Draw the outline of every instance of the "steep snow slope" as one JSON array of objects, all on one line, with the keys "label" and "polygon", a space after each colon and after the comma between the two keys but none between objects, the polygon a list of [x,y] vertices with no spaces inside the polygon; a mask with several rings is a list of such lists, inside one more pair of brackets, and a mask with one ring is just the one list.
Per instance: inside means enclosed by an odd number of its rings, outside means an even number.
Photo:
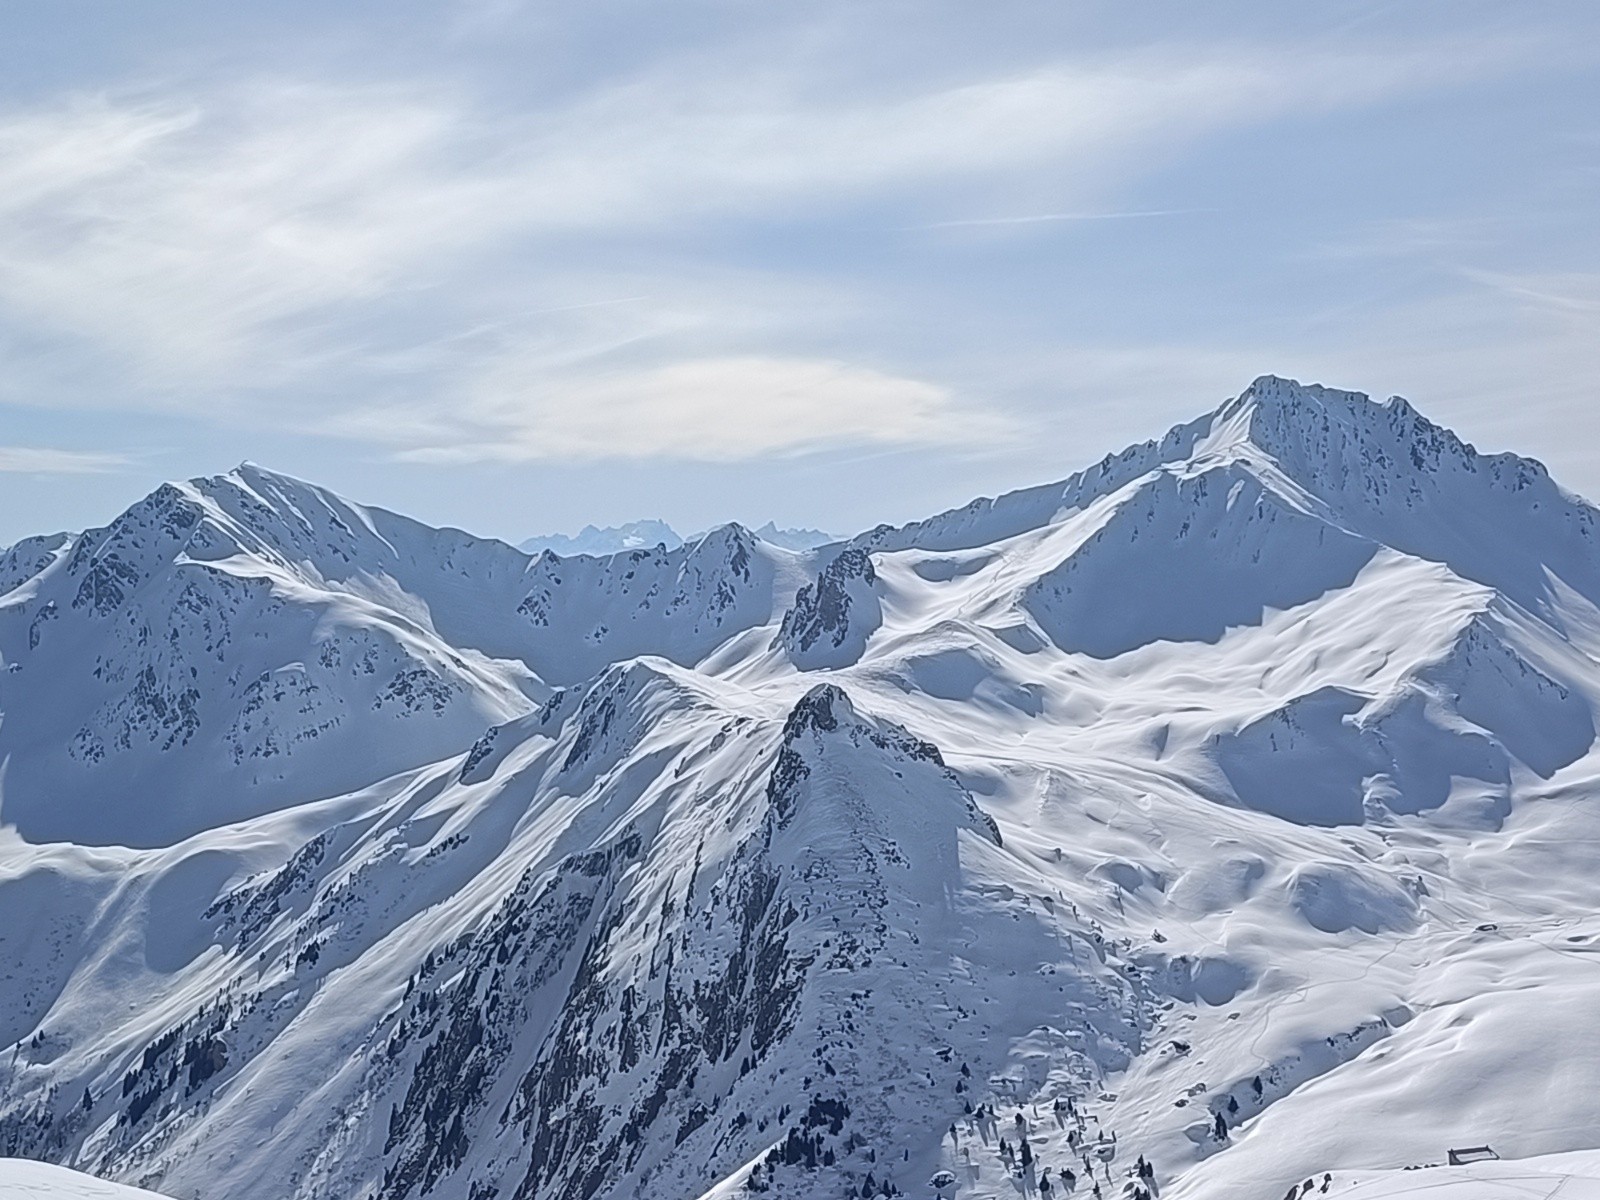
[{"label": "steep snow slope", "polygon": [[[729,526],[678,550],[567,560],[431,532],[327,498],[355,539],[348,562],[259,513],[249,521],[249,572],[292,572],[260,628],[292,627],[299,596],[363,597],[409,654],[446,646],[473,675],[471,703],[512,696],[444,754],[408,759],[352,727],[340,764],[369,774],[334,789],[298,756],[278,803],[240,807],[224,772],[198,793],[180,747],[148,758],[166,794],[130,796],[129,829],[189,803],[188,836],[96,837],[146,846],[46,844],[44,817],[14,818],[10,763],[0,813],[18,828],[0,848],[0,1043],[0,1150],[70,1162],[186,1195],[511,1198],[933,1195],[991,1198],[1132,1191],[1128,1167],[1146,1155],[1164,1198],[1276,1197],[1307,1180],[1374,1196],[1454,1177],[1397,1171],[1485,1141],[1508,1158],[1594,1149],[1600,1120],[1597,827],[1600,551],[1595,512],[1525,460],[1480,455],[1406,406],[1267,378],[1211,414],[1069,479],[801,556]],[[25,548],[0,618],[67,594],[83,536]],[[304,514],[313,497],[259,476],[248,490]],[[175,558],[152,580],[242,559]],[[8,689],[35,668],[7,642]],[[304,632],[276,643],[280,661],[304,662]]]}]

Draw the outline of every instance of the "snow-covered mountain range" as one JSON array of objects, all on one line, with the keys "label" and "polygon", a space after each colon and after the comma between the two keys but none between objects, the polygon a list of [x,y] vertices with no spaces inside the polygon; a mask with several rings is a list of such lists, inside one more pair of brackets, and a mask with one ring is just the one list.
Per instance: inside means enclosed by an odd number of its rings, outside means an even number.
[{"label": "snow-covered mountain range", "polygon": [[564,558],[425,526],[255,467],[160,489],[102,529],[25,540],[0,558],[0,1154],[57,1162],[176,1197],[518,1200],[1086,1196],[1152,1191],[1172,1200],[1353,1191],[1398,1196],[1455,1148],[1486,1145],[1506,1159],[1600,1148],[1600,805],[1600,513],[1525,458],[1481,454],[1407,405],[1266,377],[1208,415],[1060,481],[820,547],[793,549],[729,525],[684,544]]}]

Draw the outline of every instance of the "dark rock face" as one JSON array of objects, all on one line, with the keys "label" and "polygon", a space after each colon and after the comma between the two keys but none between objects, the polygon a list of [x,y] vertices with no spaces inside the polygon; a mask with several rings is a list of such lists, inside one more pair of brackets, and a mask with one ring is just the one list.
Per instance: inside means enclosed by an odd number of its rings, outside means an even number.
[{"label": "dark rock face", "polygon": [[782,621],[777,639],[801,669],[844,665],[858,658],[867,639],[881,621],[881,607],[873,590],[878,578],[869,553],[851,545],[840,551],[821,571],[815,583],[803,586]]},{"label": "dark rock face", "polygon": [[475,782],[484,777],[479,771],[493,754],[500,735],[501,727],[495,726],[485,732],[470,749],[464,760],[458,776],[458,782],[466,783]]},{"label": "dark rock face", "polygon": [[[859,748],[907,771],[916,763],[959,790],[930,743],[859,718],[841,689],[822,684],[797,703],[784,724],[765,784],[766,813],[719,863],[697,855],[692,873],[649,904],[639,887],[656,849],[634,830],[602,850],[570,857],[551,872],[529,873],[471,943],[424,967],[392,1026],[385,1053],[404,1092],[388,1118],[383,1196],[427,1195],[491,1152],[517,1164],[492,1179],[473,1176],[472,1186],[494,1186],[509,1200],[687,1191],[747,1160],[764,1145],[779,1143],[760,1170],[761,1185],[867,1158],[867,1138],[851,1122],[852,1103],[828,1055],[811,1075],[790,1079],[792,1038],[811,1045],[818,986],[839,972],[867,968],[884,950],[892,888],[882,871],[906,869],[893,851],[859,850],[868,874],[840,876],[800,845],[809,835],[790,828],[815,782],[816,763]],[[620,720],[619,679],[602,681],[569,712],[581,758]],[[859,918],[843,928],[822,916],[840,904],[858,910]],[[993,827],[973,806],[964,819],[986,835]],[[656,929],[641,945],[640,928]]]},{"label": "dark rock face", "polygon": [[243,948],[260,936],[278,914],[297,898],[306,896],[315,885],[317,872],[327,855],[330,840],[327,834],[321,834],[306,843],[280,869],[263,881],[249,880],[220,897],[203,914],[206,920],[221,918],[220,929],[233,935],[237,945]]},{"label": "dark rock face", "polygon": [[[516,1171],[492,1182],[508,1197],[592,1196],[627,1179],[642,1185],[678,1148],[713,1137],[733,1164],[748,1157],[751,1138],[771,1138],[728,1111],[733,1091],[758,1095],[760,1064],[791,1030],[813,955],[788,944],[798,911],[783,895],[784,872],[771,855],[778,808],[802,775],[779,766],[767,780],[774,807],[720,868],[697,861],[696,872],[715,881],[670,890],[653,912],[642,909],[636,867],[652,853],[639,831],[627,832],[605,849],[569,857],[551,871],[529,871],[471,942],[426,961],[389,1026],[384,1058],[402,1095],[390,1110],[384,1148],[384,1197],[429,1193],[463,1166],[479,1142],[515,1148]],[[617,716],[613,690],[601,688],[573,713],[583,754]],[[821,689],[788,729],[829,727],[831,695]],[[629,966],[641,917],[661,926],[645,960]],[[509,1096],[497,1115],[484,1107],[496,1093]]]},{"label": "dark rock face", "polygon": [[[392,1107],[385,1144],[384,1195],[397,1198],[428,1190],[461,1165],[472,1141],[484,1124],[483,1111],[495,1081],[506,1069],[515,1039],[540,1012],[530,1005],[561,975],[589,930],[592,947],[597,914],[604,926],[604,907],[616,885],[617,868],[639,856],[641,838],[631,832],[605,850],[571,857],[549,875],[525,875],[482,932],[460,952],[459,971],[441,972],[441,964],[430,955],[408,1001],[393,1024],[385,1052],[389,1060],[402,1060],[409,1045],[419,1046],[402,1099]],[[542,1060],[544,1071],[573,1073],[571,1064]]]}]

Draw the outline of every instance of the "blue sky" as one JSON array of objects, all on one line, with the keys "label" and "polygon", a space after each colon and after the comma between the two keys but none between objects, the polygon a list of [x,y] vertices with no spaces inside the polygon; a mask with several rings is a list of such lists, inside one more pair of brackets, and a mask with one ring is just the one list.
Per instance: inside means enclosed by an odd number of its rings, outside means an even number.
[{"label": "blue sky", "polygon": [[0,56],[0,539],[103,522],[163,479],[219,472],[246,458],[422,518],[508,538],[658,515],[687,530],[730,518],[849,531],[1053,478],[1209,408],[1267,371],[1411,400],[1482,447],[1535,454],[1570,488],[1600,498],[1600,6],[1591,1],[1344,3],[801,3],[461,0],[251,4],[58,0],[10,8]]}]

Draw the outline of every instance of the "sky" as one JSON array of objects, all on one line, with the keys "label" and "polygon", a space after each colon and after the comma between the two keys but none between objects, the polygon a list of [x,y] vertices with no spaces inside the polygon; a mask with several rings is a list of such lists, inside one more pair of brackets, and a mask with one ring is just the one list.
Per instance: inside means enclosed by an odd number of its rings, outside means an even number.
[{"label": "sky", "polygon": [[9,6],[0,51],[0,545],[31,533],[104,524],[162,480],[223,472],[247,459],[367,502],[507,540],[657,516],[686,531],[733,519],[849,533],[1055,478],[1212,408],[1265,372],[1408,399],[1482,448],[1535,455],[1570,489],[1600,499],[1600,9],[1592,0],[1283,4],[1281,0],[755,3],[744,0],[360,0],[219,5],[210,0],[54,0]]}]

